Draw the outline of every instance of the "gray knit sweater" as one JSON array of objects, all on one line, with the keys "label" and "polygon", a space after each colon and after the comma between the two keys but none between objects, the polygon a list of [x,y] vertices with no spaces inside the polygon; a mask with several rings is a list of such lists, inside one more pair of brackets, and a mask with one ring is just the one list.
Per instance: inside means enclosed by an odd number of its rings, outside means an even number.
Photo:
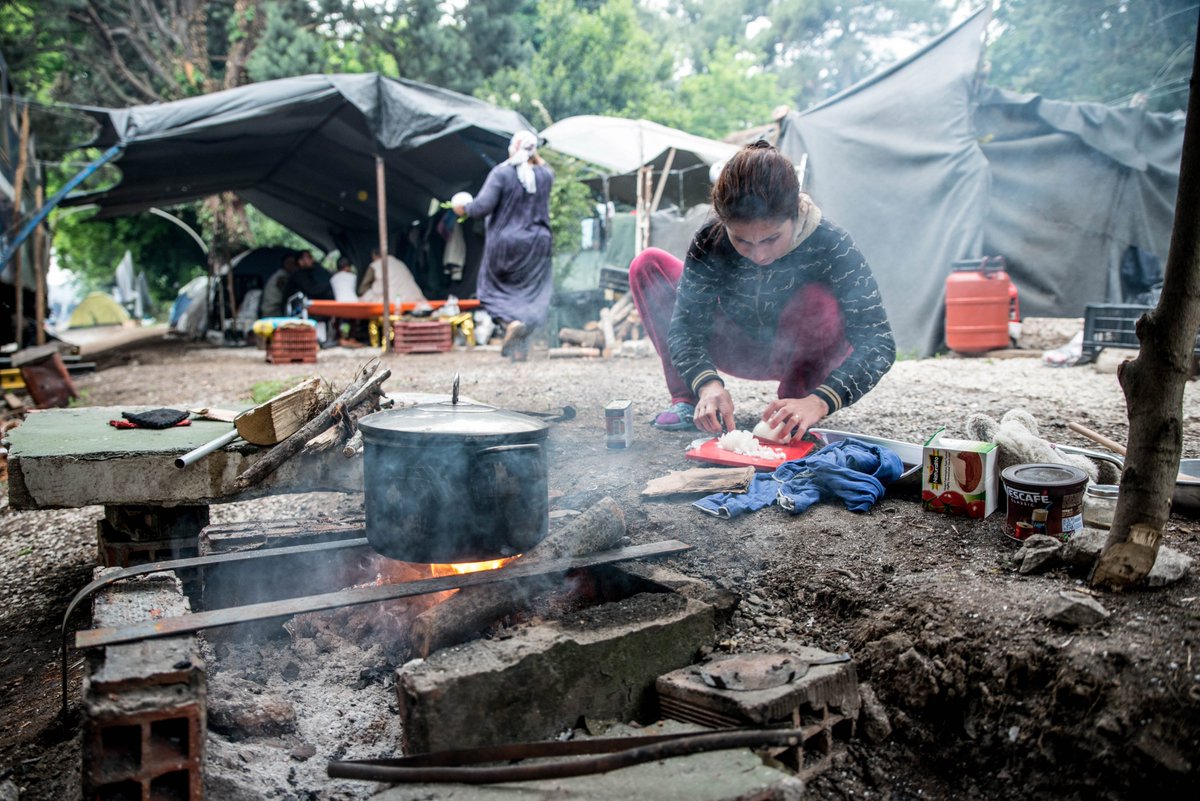
[{"label": "gray knit sweater", "polygon": [[768,349],[774,340],[780,314],[796,290],[813,283],[824,284],[836,298],[842,314],[845,337],[853,349],[844,362],[823,379],[815,393],[825,401],[831,412],[855,402],[871,390],[895,361],[895,344],[875,279],[864,258],[845,231],[825,219],[791,251],[768,266],[759,266],[737,254],[727,235],[711,236],[715,221],[704,225],[695,235],[687,255],[668,336],[670,360],[695,393],[707,381],[719,377],[707,349],[716,309]]}]

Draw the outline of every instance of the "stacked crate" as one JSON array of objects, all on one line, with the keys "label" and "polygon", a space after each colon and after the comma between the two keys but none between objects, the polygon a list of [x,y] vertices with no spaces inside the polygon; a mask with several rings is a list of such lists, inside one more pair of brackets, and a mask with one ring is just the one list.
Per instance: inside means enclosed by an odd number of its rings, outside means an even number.
[{"label": "stacked crate", "polygon": [[276,329],[270,339],[267,349],[267,363],[315,363],[317,359],[318,344],[316,330],[310,326],[285,325]]},{"label": "stacked crate", "polygon": [[397,353],[428,353],[447,352],[452,349],[453,326],[449,322],[441,320],[432,321],[399,321],[394,323],[393,350]]}]

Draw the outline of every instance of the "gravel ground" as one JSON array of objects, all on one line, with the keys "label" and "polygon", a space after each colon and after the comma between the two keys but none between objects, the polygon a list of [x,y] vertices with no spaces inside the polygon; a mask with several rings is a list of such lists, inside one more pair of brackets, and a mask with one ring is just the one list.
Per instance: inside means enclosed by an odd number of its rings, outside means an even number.
[{"label": "gravel ground", "polygon": [[[854,654],[860,679],[871,685],[893,729],[882,744],[859,739],[838,753],[834,769],[812,783],[805,797],[818,799],[1123,798],[1138,790],[1179,798],[1200,779],[1200,665],[1192,661],[1200,627],[1200,583],[1193,574],[1165,589],[1099,597],[1112,616],[1092,628],[1068,632],[1043,621],[1040,610],[1062,589],[1082,587],[1082,576],[1061,566],[1039,575],[1020,575],[1011,563],[1016,546],[1003,535],[1003,513],[978,521],[932,515],[907,498],[887,497],[863,515],[826,503],[794,518],[775,507],[728,522],[711,518],[678,501],[644,502],[639,493],[647,480],[692,465],[682,456],[694,433],[663,433],[639,424],[630,450],[609,452],[604,445],[603,405],[617,397],[633,399],[636,419],[645,420],[665,401],[656,358],[596,360],[540,358],[512,365],[490,348],[427,356],[387,357],[389,392],[447,392],[455,372],[461,374],[464,395],[513,410],[544,411],[572,405],[579,416],[552,428],[549,448],[553,509],[581,509],[607,494],[621,504],[634,543],[675,537],[695,546],[671,566],[740,594],[743,603],[715,647],[719,651],[770,651],[804,644]],[[0,508],[0,676],[5,724],[0,729],[0,799],[10,781],[29,799],[78,798],[78,738],[63,737],[55,722],[58,700],[57,623],[66,602],[88,579],[95,557],[95,523],[101,508],[17,512]],[[1011,358],[940,358],[900,362],[863,401],[828,418],[825,427],[920,443],[941,425],[960,432],[968,415],[1026,408],[1052,442],[1094,447],[1065,427],[1073,419],[1121,442],[1129,431],[1114,365],[1131,351],[1107,352],[1098,365],[1053,370],[1035,356],[1058,336],[1046,325],[1036,351]],[[112,356],[78,382],[87,405],[246,405],[255,382],[319,375],[341,386],[371,354],[339,348],[322,351],[316,367],[268,365],[254,349],[217,349],[157,341]],[[361,508],[360,496],[313,494],[223,504],[212,508],[213,523],[349,512]],[[320,784],[319,770],[263,779],[261,798],[347,798]],[[280,742],[266,740],[213,746],[210,761],[235,764],[239,747],[258,754],[316,744],[322,766],[325,745],[301,734]],[[773,394],[774,385],[731,379],[740,428],[749,428]],[[1200,457],[1200,392],[1190,383],[1183,402],[1185,457]],[[1200,556],[1200,524],[1173,516],[1164,543],[1194,558]],[[228,669],[236,678],[257,660],[244,657]]]}]

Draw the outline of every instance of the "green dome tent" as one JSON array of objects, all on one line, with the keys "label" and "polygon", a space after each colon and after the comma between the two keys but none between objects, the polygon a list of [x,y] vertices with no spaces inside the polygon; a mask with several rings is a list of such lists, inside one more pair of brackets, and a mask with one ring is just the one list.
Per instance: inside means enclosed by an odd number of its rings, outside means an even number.
[{"label": "green dome tent", "polygon": [[105,293],[96,291],[91,293],[84,298],[72,312],[69,318],[67,327],[71,329],[110,325],[121,325],[129,322],[131,318],[125,309],[112,297]]}]

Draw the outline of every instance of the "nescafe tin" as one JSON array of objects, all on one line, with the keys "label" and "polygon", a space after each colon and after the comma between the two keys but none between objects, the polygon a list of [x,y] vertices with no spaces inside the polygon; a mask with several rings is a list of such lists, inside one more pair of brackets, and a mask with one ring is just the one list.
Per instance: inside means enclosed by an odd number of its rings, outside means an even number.
[{"label": "nescafe tin", "polygon": [[1069,465],[1049,464],[1024,464],[1007,467],[1000,473],[1007,501],[1006,534],[1019,542],[1035,532],[1066,540],[1083,527],[1083,495],[1089,478],[1081,469]]}]

